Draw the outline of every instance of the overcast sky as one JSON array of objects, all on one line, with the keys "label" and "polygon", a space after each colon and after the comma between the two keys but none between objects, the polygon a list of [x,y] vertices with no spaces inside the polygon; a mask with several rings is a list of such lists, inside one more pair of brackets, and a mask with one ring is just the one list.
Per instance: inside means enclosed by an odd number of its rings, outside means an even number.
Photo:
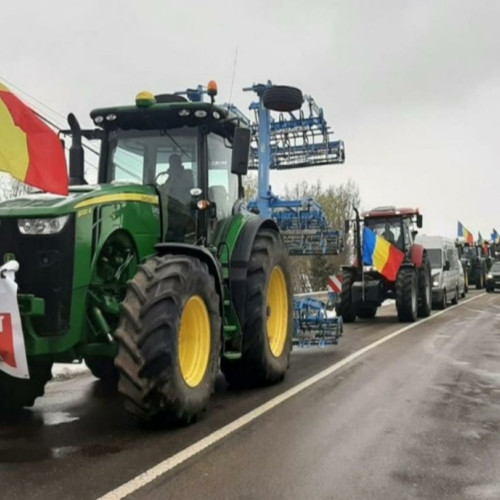
[{"label": "overcast sky", "polygon": [[148,89],[156,93],[179,90],[215,79],[219,85],[219,103],[229,100],[236,49],[238,53],[232,100],[246,110],[250,95],[242,92],[242,87],[270,79],[275,83],[297,86],[315,98],[338,137],[346,142],[346,165],[273,173],[271,180],[274,190],[280,192],[284,182],[321,179],[324,184],[345,182],[349,177],[359,185],[364,209],[390,204],[419,207],[424,215],[424,233],[456,236],[457,218],[476,235],[479,229],[486,238],[495,226],[500,232],[500,185],[498,144],[500,135],[500,0],[365,0],[209,1],[146,0],[20,1],[3,4],[0,25],[0,80],[8,80],[60,113],[75,112],[87,126],[89,109],[107,105],[132,103],[138,90]]}]

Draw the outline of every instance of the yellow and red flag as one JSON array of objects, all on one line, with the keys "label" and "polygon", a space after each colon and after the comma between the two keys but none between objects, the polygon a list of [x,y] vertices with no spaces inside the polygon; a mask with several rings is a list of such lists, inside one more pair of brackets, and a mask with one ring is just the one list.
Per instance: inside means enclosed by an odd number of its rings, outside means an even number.
[{"label": "yellow and red flag", "polygon": [[30,185],[52,193],[68,195],[68,175],[64,149],[56,133],[51,130],[35,113],[4,86],[0,82],[0,171],[8,172],[17,179]]}]

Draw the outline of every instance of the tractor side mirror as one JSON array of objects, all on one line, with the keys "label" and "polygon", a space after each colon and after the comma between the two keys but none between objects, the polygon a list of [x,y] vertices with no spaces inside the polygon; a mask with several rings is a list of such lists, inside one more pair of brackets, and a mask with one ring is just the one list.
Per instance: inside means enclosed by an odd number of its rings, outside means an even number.
[{"label": "tractor side mirror", "polygon": [[423,218],[422,214],[418,214],[416,223],[418,228],[422,228],[423,226]]},{"label": "tractor side mirror", "polygon": [[237,127],[234,133],[232,157],[231,172],[239,176],[246,176],[248,169],[249,156],[250,148],[250,129],[241,127]]},{"label": "tractor side mirror", "polygon": [[350,230],[350,222],[349,220],[345,220],[345,225],[344,230],[346,234],[348,234]]}]

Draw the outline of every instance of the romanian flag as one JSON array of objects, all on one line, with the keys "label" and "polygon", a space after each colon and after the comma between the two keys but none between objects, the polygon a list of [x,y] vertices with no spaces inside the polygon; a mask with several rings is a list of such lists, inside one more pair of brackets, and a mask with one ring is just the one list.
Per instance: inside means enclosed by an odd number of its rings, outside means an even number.
[{"label": "romanian flag", "polygon": [[471,245],[475,242],[474,241],[473,234],[464,227],[460,221],[458,221],[458,233],[457,231],[458,237],[464,238],[467,243]]},{"label": "romanian flag", "polygon": [[363,264],[374,267],[385,277],[391,281],[395,281],[400,267],[404,259],[404,253],[381,236],[375,234],[372,230],[365,226],[363,230]]},{"label": "romanian flag", "polygon": [[497,229],[493,229],[492,233],[491,234],[491,239],[493,243],[497,243],[499,240],[499,233],[495,230]]},{"label": "romanian flag", "polygon": [[0,171],[8,172],[17,179],[30,185],[52,193],[68,195],[68,175],[64,149],[57,135],[42,121],[37,117],[35,113],[0,83]]}]

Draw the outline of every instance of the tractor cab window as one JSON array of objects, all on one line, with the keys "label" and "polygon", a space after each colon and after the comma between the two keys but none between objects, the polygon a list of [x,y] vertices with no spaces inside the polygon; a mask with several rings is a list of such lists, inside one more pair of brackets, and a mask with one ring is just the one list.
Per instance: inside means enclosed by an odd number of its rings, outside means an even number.
[{"label": "tractor cab window", "polygon": [[133,130],[127,131],[119,130],[111,132],[109,136],[109,152],[108,175],[110,182],[117,181],[156,185],[160,195],[163,232],[164,238],[170,241],[190,242],[195,240],[195,216],[191,203],[191,190],[195,187],[200,187],[197,146],[198,142],[198,129],[183,128],[168,130]]},{"label": "tractor cab window", "polygon": [[238,191],[237,177],[231,173],[231,161],[232,149],[229,143],[221,137],[212,133],[208,135],[207,143],[208,147],[208,197],[211,202],[215,203],[217,219],[221,219],[230,215],[234,203],[237,199]]},{"label": "tractor cab window", "polygon": [[392,244],[397,245],[401,240],[401,223],[399,219],[383,218],[375,218],[373,219],[365,219],[365,225],[378,235],[381,236]]}]

